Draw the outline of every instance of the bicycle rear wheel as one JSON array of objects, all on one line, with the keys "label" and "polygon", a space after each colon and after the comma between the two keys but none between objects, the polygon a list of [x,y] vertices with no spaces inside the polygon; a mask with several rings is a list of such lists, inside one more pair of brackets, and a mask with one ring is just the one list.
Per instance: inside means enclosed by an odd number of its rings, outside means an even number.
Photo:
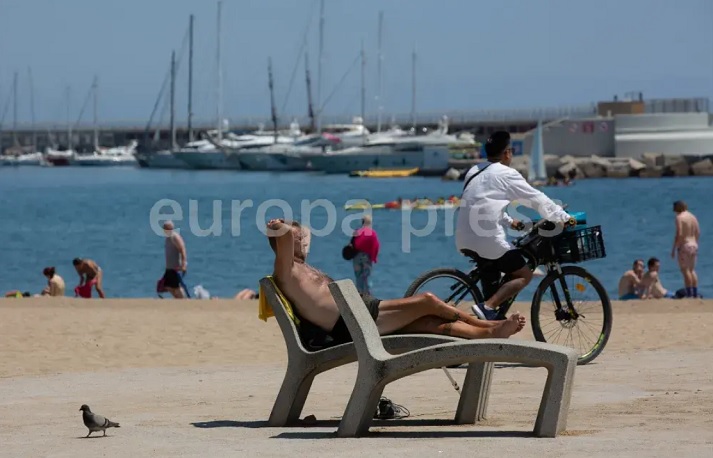
[{"label": "bicycle rear wheel", "polygon": [[463,272],[453,268],[438,268],[425,272],[419,276],[407,289],[403,297],[409,297],[421,293],[430,292],[446,303],[455,307],[465,312],[472,313],[470,306],[474,303],[482,303],[484,300],[481,292],[468,275]]},{"label": "bicycle rear wheel", "polygon": [[[561,275],[556,272],[550,273],[539,285],[533,298],[531,316],[533,334],[538,341],[564,345],[575,349],[579,353],[578,364],[582,365],[591,362],[603,351],[611,332],[613,316],[610,301],[605,289],[598,280],[583,268],[575,266],[564,266]],[[567,294],[570,298],[573,311],[568,307]]]}]

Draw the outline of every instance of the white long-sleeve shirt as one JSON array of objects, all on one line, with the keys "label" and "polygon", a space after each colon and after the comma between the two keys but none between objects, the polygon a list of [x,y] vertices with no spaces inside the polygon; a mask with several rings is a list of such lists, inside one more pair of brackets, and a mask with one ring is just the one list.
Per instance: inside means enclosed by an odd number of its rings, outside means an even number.
[{"label": "white long-sleeve shirt", "polygon": [[514,248],[507,240],[505,229],[513,220],[504,210],[513,201],[537,211],[544,219],[557,223],[563,223],[569,220],[569,215],[558,205],[541,192],[534,188],[514,169],[499,163],[484,162],[471,168],[466,175],[466,181],[474,174],[488,165],[488,169],[483,171],[470,182],[464,191],[458,213],[455,233],[457,250],[468,249],[474,251],[480,256],[487,259],[497,259]]}]

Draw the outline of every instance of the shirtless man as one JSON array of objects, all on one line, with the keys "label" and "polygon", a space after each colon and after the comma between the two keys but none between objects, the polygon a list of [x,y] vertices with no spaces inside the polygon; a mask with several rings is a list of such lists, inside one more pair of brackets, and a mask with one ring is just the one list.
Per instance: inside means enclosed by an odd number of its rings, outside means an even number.
[{"label": "shirtless man", "polygon": [[673,209],[676,214],[675,220],[676,228],[671,257],[675,258],[678,251],[678,263],[683,276],[686,290],[686,297],[698,297],[698,279],[695,271],[700,233],[699,223],[696,217],[689,211],[685,202],[681,201],[676,201],[673,206]]},{"label": "shirtless man", "polygon": [[632,269],[625,272],[620,279],[618,288],[619,292],[619,300],[626,300],[639,299],[640,297],[641,282],[644,271],[644,263],[642,259],[638,259],[634,261]]},{"label": "shirtless man", "polygon": [[640,285],[642,292],[641,299],[650,299],[673,298],[676,296],[664,288],[659,277],[660,261],[656,258],[650,258],[647,263],[648,271],[643,276]]},{"label": "shirtless man", "polygon": [[[268,240],[276,256],[273,275],[277,285],[285,296],[295,307],[302,318],[316,326],[332,338],[335,344],[352,341],[350,335],[328,286],[332,279],[305,262],[307,248],[303,242],[305,231],[297,222],[286,223],[280,219],[273,219],[267,223]],[[504,321],[492,322],[481,320],[446,304],[430,293],[412,297],[382,301],[369,296],[362,297],[374,320],[381,335],[396,333],[426,333],[448,335],[466,338],[506,338],[522,329],[526,320],[517,312]]]},{"label": "shirtless man", "polygon": [[102,287],[102,282],[103,274],[101,268],[92,260],[88,259],[74,258],[73,264],[80,278],[80,282],[79,287],[87,285],[93,284],[100,298],[106,298]]}]

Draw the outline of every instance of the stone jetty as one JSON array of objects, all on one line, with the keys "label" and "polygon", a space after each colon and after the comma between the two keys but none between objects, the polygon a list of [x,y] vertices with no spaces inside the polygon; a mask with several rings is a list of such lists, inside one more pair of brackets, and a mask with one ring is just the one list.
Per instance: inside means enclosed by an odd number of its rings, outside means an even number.
[{"label": "stone jetty", "polygon": [[[626,178],[630,177],[649,178],[679,176],[713,176],[713,156],[692,156],[686,155],[676,156],[653,153],[646,153],[640,159],[591,156],[587,157],[562,156],[544,155],[548,178],[562,179],[567,177],[571,179],[594,178]],[[469,168],[484,159],[456,160],[450,162],[450,169],[444,174],[444,179],[453,180],[462,179]],[[528,173],[529,161],[529,156],[515,156],[511,166],[526,177]]]}]

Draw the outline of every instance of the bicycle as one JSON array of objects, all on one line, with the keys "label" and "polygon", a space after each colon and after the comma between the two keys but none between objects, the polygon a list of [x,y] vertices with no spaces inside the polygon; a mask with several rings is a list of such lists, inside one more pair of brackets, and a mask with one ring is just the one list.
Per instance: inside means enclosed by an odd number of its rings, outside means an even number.
[{"label": "bicycle", "polygon": [[[561,266],[566,263],[578,263],[606,257],[601,226],[587,227],[585,213],[573,214],[576,225],[552,236],[542,233],[554,230],[555,224],[545,220],[535,222],[530,230],[514,241],[513,245],[525,255],[528,265],[533,272],[540,266],[546,266],[547,273],[537,287],[531,306],[531,324],[533,333],[537,341],[555,343],[575,348],[579,353],[578,364],[582,365],[593,361],[603,350],[610,336],[612,325],[612,308],[607,292],[599,280],[581,266]],[[483,274],[492,273],[492,261],[482,259],[475,252],[463,251],[476,266],[467,273],[454,268],[438,268],[423,273],[406,289],[405,298],[417,294],[427,283],[440,278],[454,280],[444,301],[456,307],[484,302],[485,298],[477,283],[483,283]],[[498,271],[496,282],[484,286],[483,291],[490,289],[489,297],[509,279],[505,276],[501,278]],[[574,293],[585,293],[592,291],[597,294],[597,301],[577,301],[573,299]],[[499,306],[497,319],[504,319],[516,296]],[[599,311],[603,312],[601,323],[588,317]],[[582,344],[582,338],[594,340],[590,344],[576,345],[575,338]],[[577,280],[571,285],[566,282],[568,276]],[[555,319],[551,322],[543,323],[548,316]],[[470,301],[461,302],[470,294]],[[559,338],[564,332],[564,341],[560,342]],[[544,306],[551,301],[552,308]],[[546,300],[546,294],[550,294],[550,301]],[[445,297],[433,292],[440,298]]]}]

